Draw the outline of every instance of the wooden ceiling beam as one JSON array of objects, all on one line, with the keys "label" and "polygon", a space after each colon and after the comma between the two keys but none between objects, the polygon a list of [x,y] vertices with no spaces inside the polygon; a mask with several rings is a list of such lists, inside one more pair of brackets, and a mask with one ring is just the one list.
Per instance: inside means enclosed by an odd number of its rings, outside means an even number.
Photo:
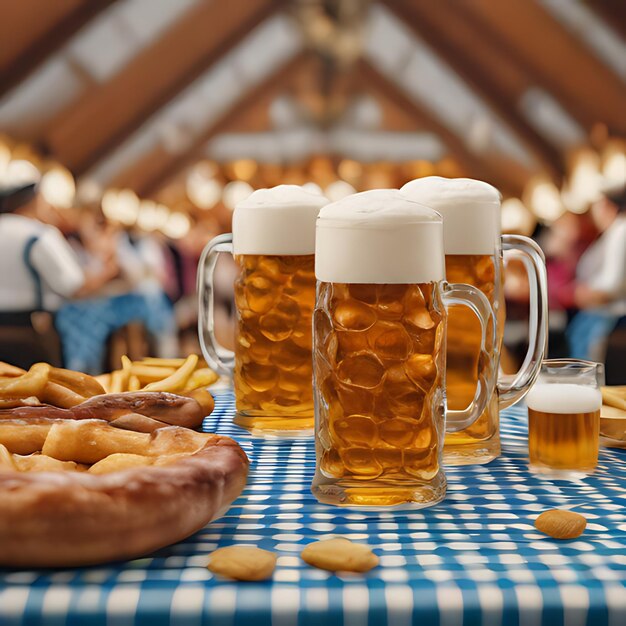
[{"label": "wooden ceiling beam", "polygon": [[366,61],[361,60],[356,67],[361,85],[364,89],[373,91],[391,100],[414,120],[417,128],[429,131],[438,136],[469,176],[489,182],[508,195],[519,195],[531,173],[518,164],[510,163],[500,157],[495,158],[491,156],[471,152],[460,137],[452,131],[423,106],[419,104],[397,85]]},{"label": "wooden ceiling beam", "polygon": [[253,29],[284,5],[285,0],[243,0],[213,1],[203,0],[191,9],[165,32],[158,40],[140,52],[109,81],[92,89],[51,121],[41,142],[43,147],[78,175],[82,174],[117,146],[152,115],[171,100],[243,39]]},{"label": "wooden ceiling beam", "polygon": [[586,2],[593,11],[605,21],[607,25],[615,29],[622,37],[626,39],[626,3],[622,0],[586,0]]},{"label": "wooden ceiling beam", "polygon": [[[481,33],[473,32],[459,15],[459,3],[433,2],[423,2],[412,0],[384,0],[387,5],[419,38],[423,40],[488,104],[550,175],[559,181],[565,172],[565,163],[558,149],[540,134],[523,116],[518,110],[520,93],[518,88],[514,93],[506,90],[502,82],[496,79],[490,68],[491,63],[506,63],[506,59],[497,58],[498,51],[494,50],[485,55],[485,42]],[[480,51],[484,52],[477,59],[476,50]]]},{"label": "wooden ceiling beam", "polygon": [[253,108],[267,105],[301,73],[307,69],[310,58],[306,53],[301,53],[289,61],[268,78],[246,93],[218,119],[196,137],[189,147],[183,153],[177,154],[168,153],[161,147],[147,155],[121,176],[114,181],[114,186],[130,186],[141,196],[153,196],[187,167],[203,157],[206,145],[210,140],[219,134],[233,129],[239,120]]},{"label": "wooden ceiling beam", "polygon": [[20,0],[11,2],[7,1],[0,20],[0,82],[0,97],[22,81],[44,61],[67,42],[72,36],[97,15],[112,4],[115,0]]},{"label": "wooden ceiling beam", "polygon": [[534,78],[535,84],[553,95],[562,106],[590,132],[596,122],[605,122],[612,134],[626,134],[626,91],[623,81],[581,41],[538,3],[525,0],[508,0],[504,3],[491,0],[459,0],[458,4],[466,13],[470,13],[485,26],[486,34],[497,49],[509,55]]}]

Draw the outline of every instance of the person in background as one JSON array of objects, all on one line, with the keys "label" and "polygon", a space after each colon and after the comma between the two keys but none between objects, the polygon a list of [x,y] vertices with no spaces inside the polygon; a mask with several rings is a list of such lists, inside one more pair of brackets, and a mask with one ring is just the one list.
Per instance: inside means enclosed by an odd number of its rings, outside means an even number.
[{"label": "person in background", "polygon": [[597,236],[597,232],[589,214],[579,215],[567,211],[540,234],[539,242],[545,254],[548,283],[549,317],[549,358],[564,358],[570,355],[569,345],[564,332],[576,310],[575,300],[576,270],[580,258],[586,249]]},{"label": "person in background", "polygon": [[[0,273],[0,327],[7,329],[33,329],[33,313],[44,312],[54,314],[66,299],[87,295],[101,286],[117,271],[111,264],[96,273],[84,272],[70,245],[58,229],[37,219],[40,203],[46,202],[38,195],[36,183],[0,192],[0,262],[2,269]],[[20,365],[28,366],[30,361],[45,358],[44,352],[38,354],[36,341],[22,354],[10,335],[15,331],[8,331],[9,335],[0,341],[0,358],[16,362],[22,358]]]},{"label": "person in background", "polygon": [[579,310],[566,330],[573,358],[600,360],[606,339],[621,318],[626,316],[626,182],[617,187],[606,191],[603,196],[591,206],[591,216],[600,235],[581,257],[577,267],[574,300]]}]

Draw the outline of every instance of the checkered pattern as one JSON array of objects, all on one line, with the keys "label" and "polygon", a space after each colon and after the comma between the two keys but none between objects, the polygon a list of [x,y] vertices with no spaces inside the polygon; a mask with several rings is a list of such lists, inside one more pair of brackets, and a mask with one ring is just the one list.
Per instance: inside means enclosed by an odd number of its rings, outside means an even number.
[{"label": "checkered pattern", "polygon": [[[41,623],[59,625],[143,624],[280,626],[295,625],[356,626],[452,625],[519,626],[626,625],[626,451],[602,450],[598,472],[582,482],[551,481],[527,473],[526,412],[522,407],[506,410],[502,418],[503,457],[486,466],[448,468],[449,490],[444,503],[417,512],[362,512],[319,505],[308,491],[314,468],[314,448],[312,440],[263,440],[251,437],[231,423],[235,403],[230,392],[218,394],[215,413],[205,421],[205,428],[237,438],[252,460],[249,484],[226,516],[183,542],[142,559],[114,566],[55,572],[0,572],[0,626]],[[382,565],[366,575],[337,576],[305,566],[298,554],[306,543],[339,534],[372,545]],[[235,543],[255,545],[280,554],[273,581],[264,583],[235,583],[217,579],[206,569],[207,555],[215,548]],[[557,542],[535,531],[532,522],[539,512],[552,507],[574,508],[588,518],[587,532],[577,541]]]}]

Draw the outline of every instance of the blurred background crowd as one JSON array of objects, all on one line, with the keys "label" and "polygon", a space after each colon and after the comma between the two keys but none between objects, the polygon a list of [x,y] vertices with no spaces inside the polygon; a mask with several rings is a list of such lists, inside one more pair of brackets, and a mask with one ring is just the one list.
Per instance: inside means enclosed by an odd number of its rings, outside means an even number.
[{"label": "blurred background crowd", "polygon": [[[569,356],[606,361],[608,383],[626,382],[626,5],[608,0],[475,0],[430,2],[426,0],[231,0],[227,3],[205,0],[25,1],[2,4],[0,66],[0,358],[24,366],[40,359],[93,373],[109,370],[123,352],[136,359],[148,354],[169,357],[197,351],[195,273],[201,250],[212,237],[230,230],[232,209],[254,189],[285,183],[306,185],[334,200],[359,190],[400,186],[414,178],[431,175],[478,177],[503,192],[502,231],[532,236],[539,242],[547,258],[550,305],[550,357]],[[514,372],[524,354],[529,294],[522,261],[510,257],[506,266],[507,320],[503,369]],[[217,272],[217,336],[225,347],[233,347],[232,263],[224,257]]]}]

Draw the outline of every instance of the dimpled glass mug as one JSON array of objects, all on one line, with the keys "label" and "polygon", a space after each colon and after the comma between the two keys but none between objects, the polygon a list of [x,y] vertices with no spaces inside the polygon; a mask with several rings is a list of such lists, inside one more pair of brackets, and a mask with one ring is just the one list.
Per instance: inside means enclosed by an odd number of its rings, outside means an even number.
[{"label": "dimpled glass mug", "polygon": [[[478,288],[489,300],[495,312],[496,326],[496,342],[489,347],[489,358],[495,364],[494,375],[497,370],[504,331],[505,315],[502,250],[511,250],[523,258],[528,274],[530,290],[530,311],[528,351],[520,371],[514,376],[500,376],[485,410],[478,420],[462,431],[446,434],[443,458],[446,463],[457,465],[487,463],[500,455],[499,410],[518,402],[530,389],[538,376],[546,348],[548,315],[547,310],[547,280],[543,253],[536,243],[525,237],[514,235],[501,235],[501,199],[499,191],[485,182],[468,179],[449,179],[438,177],[425,177],[406,184],[400,191],[407,197],[430,207],[443,215],[446,277],[450,281],[468,283]],[[479,324],[464,308],[453,306],[449,311],[447,335],[447,399],[449,407],[456,410],[466,407],[474,395],[477,381],[481,336]]]},{"label": "dimpled glass mug", "polygon": [[[317,222],[315,271],[318,282],[314,322],[314,370],[316,410],[316,471],[311,491],[319,501],[335,505],[424,507],[443,499],[447,482],[440,462],[445,426],[454,431],[469,426],[483,412],[494,381],[486,345],[495,338],[492,312],[486,297],[473,286],[447,283],[444,279],[443,223],[439,213],[402,197],[397,190],[375,190],[351,196],[322,208]],[[481,368],[475,395],[469,407],[459,411],[445,411],[445,356],[446,308],[452,304],[464,304],[477,316],[481,330]]]},{"label": "dimpled glass mug", "polygon": [[[199,337],[204,357],[223,373],[232,374],[236,400],[236,423],[257,434],[269,436],[293,436],[312,433],[314,418],[312,383],[312,335],[311,322],[315,298],[314,253],[315,243],[315,221],[320,208],[328,202],[322,195],[308,192],[296,185],[281,185],[273,188],[257,190],[246,200],[237,204],[234,212],[232,234],[218,236],[206,246],[200,260],[198,274],[199,314]],[[219,252],[232,252],[239,269],[239,275],[234,285],[237,326],[234,354],[217,345],[214,333],[213,304],[213,272]]]}]

